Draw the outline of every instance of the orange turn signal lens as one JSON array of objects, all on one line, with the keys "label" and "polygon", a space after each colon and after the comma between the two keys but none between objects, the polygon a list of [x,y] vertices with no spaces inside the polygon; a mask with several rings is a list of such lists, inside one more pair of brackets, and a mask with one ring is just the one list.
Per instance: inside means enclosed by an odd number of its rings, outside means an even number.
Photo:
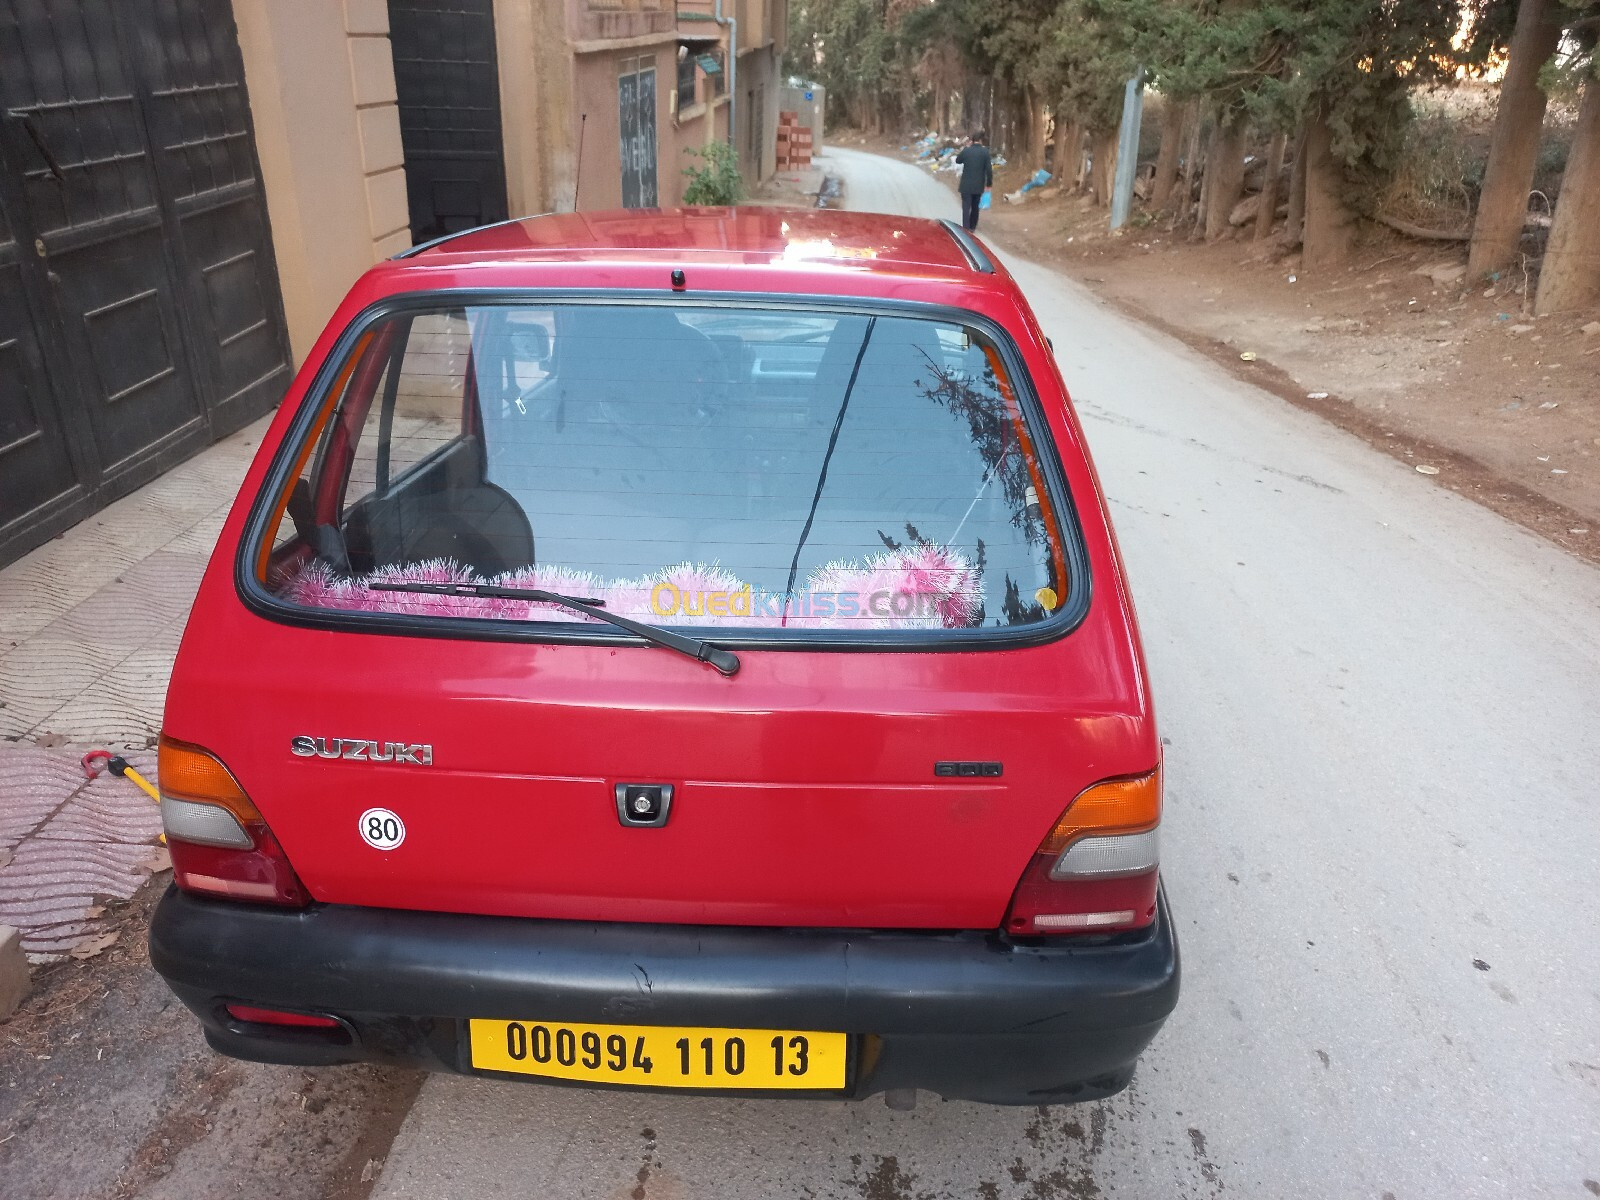
[{"label": "orange turn signal lens", "polygon": [[1080,793],[1062,815],[1037,852],[1055,858],[1075,841],[1089,834],[1101,835],[1142,832],[1155,828],[1160,820],[1162,804],[1161,772],[1159,767],[1145,775],[1101,782]]},{"label": "orange turn signal lens", "polygon": [[158,754],[158,783],[161,794],[166,797],[222,807],[232,813],[242,824],[259,823],[263,818],[226,766],[211,753],[199,747],[163,736],[160,740]]}]

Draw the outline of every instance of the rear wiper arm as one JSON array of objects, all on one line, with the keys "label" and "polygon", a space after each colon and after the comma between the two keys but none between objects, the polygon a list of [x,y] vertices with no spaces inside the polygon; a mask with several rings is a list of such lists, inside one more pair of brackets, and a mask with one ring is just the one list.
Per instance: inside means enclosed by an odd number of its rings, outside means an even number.
[{"label": "rear wiper arm", "polygon": [[594,597],[573,597],[541,589],[472,583],[442,583],[411,581],[374,581],[367,585],[374,590],[411,592],[452,596],[527,600],[561,606],[623,629],[654,645],[673,650],[710,665],[727,677],[735,675],[740,667],[740,660],[733,652],[721,649],[701,640],[605,611],[602,606],[605,601]]}]

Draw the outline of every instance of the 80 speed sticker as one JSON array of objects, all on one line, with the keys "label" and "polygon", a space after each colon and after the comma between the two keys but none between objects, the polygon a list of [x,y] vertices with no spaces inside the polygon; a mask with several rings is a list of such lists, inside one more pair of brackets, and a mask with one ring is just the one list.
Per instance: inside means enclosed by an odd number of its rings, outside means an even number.
[{"label": "80 speed sticker", "polygon": [[402,820],[397,814],[385,808],[372,808],[363,812],[359,819],[359,831],[362,838],[371,846],[380,850],[392,850],[400,846],[405,839],[406,831]]}]

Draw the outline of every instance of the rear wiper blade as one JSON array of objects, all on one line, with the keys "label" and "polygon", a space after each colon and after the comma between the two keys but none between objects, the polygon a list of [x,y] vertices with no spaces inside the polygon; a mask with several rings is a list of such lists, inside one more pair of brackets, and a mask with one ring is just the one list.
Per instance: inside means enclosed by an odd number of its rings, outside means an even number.
[{"label": "rear wiper blade", "polygon": [[702,640],[605,611],[603,607],[604,601],[595,597],[573,597],[541,589],[473,583],[443,583],[412,581],[374,581],[367,585],[374,590],[411,592],[452,596],[527,600],[562,606],[623,629],[654,645],[673,650],[710,665],[725,676],[734,676],[740,668],[740,660],[733,652],[717,648]]}]

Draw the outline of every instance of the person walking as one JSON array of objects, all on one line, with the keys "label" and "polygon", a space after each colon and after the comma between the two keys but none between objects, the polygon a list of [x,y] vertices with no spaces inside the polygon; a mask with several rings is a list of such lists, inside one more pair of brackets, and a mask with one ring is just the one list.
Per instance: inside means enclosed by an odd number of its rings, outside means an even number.
[{"label": "person walking", "polygon": [[963,168],[959,187],[963,208],[963,225],[969,232],[977,229],[982,195],[993,187],[992,159],[986,144],[986,132],[981,130],[970,137],[966,146],[957,153],[955,161]]}]

